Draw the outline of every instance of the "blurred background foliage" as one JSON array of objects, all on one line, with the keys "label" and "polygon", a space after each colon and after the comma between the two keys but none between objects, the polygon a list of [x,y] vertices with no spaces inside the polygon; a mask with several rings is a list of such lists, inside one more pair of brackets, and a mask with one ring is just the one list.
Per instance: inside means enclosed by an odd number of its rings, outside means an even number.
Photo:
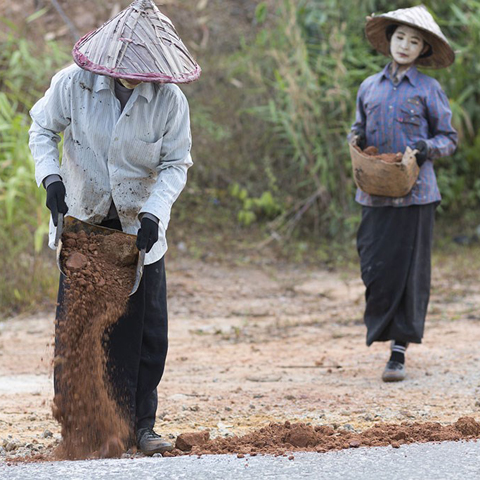
[{"label": "blurred background foliage", "polygon": [[[333,243],[353,252],[352,244],[359,220],[360,209],[355,203],[346,136],[354,117],[357,88],[366,77],[381,70],[388,60],[371,49],[364,36],[365,15],[416,5],[413,1],[340,0],[177,0],[158,5],[172,20],[203,69],[201,81],[182,87],[190,100],[195,162],[187,187],[174,209],[169,235],[172,245],[181,244],[182,249],[200,257],[215,242],[228,250],[233,244],[260,249],[268,246],[280,249],[294,259],[303,252],[312,258],[326,260],[326,251]],[[35,185],[33,163],[28,147],[29,109],[45,90],[53,73],[71,61],[70,52],[76,33],[84,34],[130,3],[126,1],[59,1],[75,28],[74,32],[48,0],[24,0],[16,11],[10,2],[0,2],[0,232],[2,243],[0,259],[4,279],[0,285],[0,312],[9,314],[36,308],[45,300],[53,301],[57,276],[52,254],[45,249],[48,220],[44,190]],[[480,80],[480,64],[476,61],[480,42],[480,2],[473,0],[441,1],[424,1],[457,51],[457,60],[450,69],[425,72],[438,79],[449,97],[461,143],[455,155],[435,162],[443,199],[438,220],[461,231],[480,223],[477,212],[480,205]]]}]

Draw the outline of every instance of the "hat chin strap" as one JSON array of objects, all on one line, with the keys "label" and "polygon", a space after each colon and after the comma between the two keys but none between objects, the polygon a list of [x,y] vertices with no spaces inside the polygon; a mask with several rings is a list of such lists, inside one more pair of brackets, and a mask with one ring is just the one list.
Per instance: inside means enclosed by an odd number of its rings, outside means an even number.
[{"label": "hat chin strap", "polygon": [[132,90],[143,82],[141,82],[137,84],[133,84],[129,82],[129,81],[125,79],[119,78],[118,80],[124,87]]}]

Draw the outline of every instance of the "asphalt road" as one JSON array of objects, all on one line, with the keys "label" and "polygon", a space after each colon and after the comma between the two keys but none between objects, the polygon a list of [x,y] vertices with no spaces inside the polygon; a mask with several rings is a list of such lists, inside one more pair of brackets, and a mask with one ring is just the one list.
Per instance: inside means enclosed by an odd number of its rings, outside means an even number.
[{"label": "asphalt road", "polygon": [[267,479],[286,480],[310,478],[320,480],[457,480],[475,479],[480,478],[480,442],[445,442],[440,444],[414,444],[395,449],[388,447],[354,449],[320,454],[312,453],[297,453],[292,460],[287,457],[260,456],[240,458],[230,455],[221,455],[197,457],[157,458],[146,458],[114,460],[105,460],[8,465],[4,463],[0,464],[0,478],[11,480],[42,480],[63,479],[67,480],[102,479],[126,480],[131,479],[180,479],[213,480]]}]

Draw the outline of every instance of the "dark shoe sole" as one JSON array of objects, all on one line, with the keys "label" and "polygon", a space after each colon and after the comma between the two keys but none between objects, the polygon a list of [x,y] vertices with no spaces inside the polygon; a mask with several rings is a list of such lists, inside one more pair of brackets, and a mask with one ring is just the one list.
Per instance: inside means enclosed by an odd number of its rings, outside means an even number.
[{"label": "dark shoe sole", "polygon": [[382,380],[387,383],[394,382],[398,382],[403,381],[406,377],[406,376],[405,372],[394,372],[384,371],[382,375]]},{"label": "dark shoe sole", "polygon": [[396,382],[403,381],[406,376],[406,372],[405,365],[395,361],[388,361],[382,375],[382,380],[385,382]]},{"label": "dark shoe sole", "polygon": [[166,452],[171,451],[174,449],[174,445],[170,444],[164,446],[149,450],[143,450],[140,448],[137,449],[142,453],[147,456],[151,456],[157,453],[158,453],[162,454]]}]

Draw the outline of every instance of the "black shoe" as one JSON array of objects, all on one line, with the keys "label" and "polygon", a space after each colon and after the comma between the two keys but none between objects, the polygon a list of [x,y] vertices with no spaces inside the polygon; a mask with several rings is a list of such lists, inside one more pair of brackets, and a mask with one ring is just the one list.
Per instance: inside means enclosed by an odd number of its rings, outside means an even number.
[{"label": "black shoe", "polygon": [[173,444],[167,441],[162,439],[162,437],[149,428],[142,428],[137,431],[137,448],[144,454],[150,456],[156,453],[162,453],[173,450],[174,448]]},{"label": "black shoe", "polygon": [[385,382],[394,382],[403,381],[406,376],[406,372],[405,365],[402,363],[394,361],[388,361],[382,375],[382,380]]}]

